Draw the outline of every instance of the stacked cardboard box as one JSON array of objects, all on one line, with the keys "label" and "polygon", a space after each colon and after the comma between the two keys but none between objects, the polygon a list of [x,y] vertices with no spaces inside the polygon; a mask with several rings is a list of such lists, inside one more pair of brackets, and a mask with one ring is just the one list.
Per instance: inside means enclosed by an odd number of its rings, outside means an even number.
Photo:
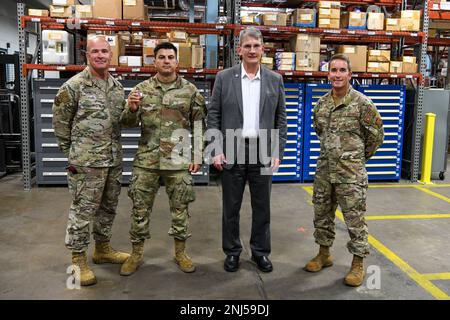
[{"label": "stacked cardboard box", "polygon": [[31,16],[36,16],[47,17],[49,16],[49,12],[48,10],[34,9],[28,9],[28,15]]},{"label": "stacked cardboard box", "polygon": [[345,54],[349,58],[351,65],[352,72],[366,72],[367,64],[367,46],[342,45],[338,47],[337,52],[341,54]]},{"label": "stacked cardboard box", "polygon": [[402,10],[401,13],[400,30],[403,31],[420,31],[420,20],[421,14],[420,10]]},{"label": "stacked cardboard box", "polygon": [[369,12],[368,14],[367,25],[367,29],[370,30],[384,30],[384,13],[373,12]]},{"label": "stacked cardboard box", "polygon": [[93,18],[93,10],[91,5],[75,5],[75,17],[78,18]]},{"label": "stacked cardboard box", "polygon": [[403,72],[402,65],[403,64],[402,61],[391,61],[390,64],[390,68],[389,72],[392,73],[401,73]]},{"label": "stacked cardboard box", "polygon": [[147,20],[148,16],[147,15],[147,8],[144,3],[144,0],[123,0],[123,19],[143,20]]},{"label": "stacked cardboard box", "polygon": [[401,19],[397,18],[386,18],[386,31],[400,31],[400,23]]},{"label": "stacked cardboard box", "polygon": [[285,13],[265,13],[261,16],[263,16],[263,24],[265,25],[269,25],[286,26],[287,22],[287,14]]},{"label": "stacked cardboard box", "polygon": [[296,70],[303,71],[318,71],[320,62],[320,35],[303,34],[299,34],[291,38],[291,49],[296,52]]},{"label": "stacked cardboard box", "polygon": [[340,28],[340,2],[330,1],[320,1],[318,4],[318,28]]},{"label": "stacked cardboard box", "polygon": [[295,70],[295,53],[293,52],[278,52],[276,53],[275,54],[275,66],[277,70]]},{"label": "stacked cardboard box", "polygon": [[262,57],[261,60],[261,64],[265,66],[270,69],[273,69],[274,65],[274,58],[272,57]]},{"label": "stacked cardboard box", "polygon": [[363,29],[361,30],[367,29],[367,13],[365,12],[360,12],[352,11],[354,12],[349,12],[348,17],[349,17],[348,28],[349,29]]},{"label": "stacked cardboard box", "polygon": [[93,17],[96,18],[122,19],[122,0],[92,0],[93,12]]},{"label": "stacked cardboard box", "polygon": [[292,23],[294,26],[311,27],[315,27],[316,25],[316,10],[314,9],[295,9],[292,16]]},{"label": "stacked cardboard box", "polygon": [[418,64],[416,62],[416,57],[414,56],[404,56],[403,59],[402,68],[402,72],[405,73],[417,73],[418,68]]},{"label": "stacked cardboard box", "polygon": [[389,72],[390,68],[390,50],[369,50],[368,57],[368,63],[367,70],[368,72],[377,73],[385,73]]}]

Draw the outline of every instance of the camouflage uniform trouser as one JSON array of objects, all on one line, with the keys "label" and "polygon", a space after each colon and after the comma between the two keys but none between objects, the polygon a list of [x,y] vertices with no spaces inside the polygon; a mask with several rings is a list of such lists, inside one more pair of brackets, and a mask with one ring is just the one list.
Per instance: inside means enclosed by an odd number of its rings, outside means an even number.
[{"label": "camouflage uniform trouser", "polygon": [[188,209],[188,204],[195,200],[195,193],[193,187],[193,178],[187,170],[153,170],[134,167],[128,193],[133,203],[133,207],[131,217],[131,227],[130,234],[131,242],[138,242],[150,238],[150,217],[155,197],[160,187],[160,177],[164,183],[169,199],[170,209],[172,217],[172,224],[168,234],[182,241],[191,236],[188,232],[188,220],[189,216]]},{"label": "camouflage uniform trouser", "polygon": [[350,253],[361,257],[365,257],[369,254],[368,235],[368,229],[365,221],[367,185],[354,184],[352,183],[332,184],[325,180],[317,179],[314,182],[313,204],[314,202],[314,223],[315,229],[314,236],[317,244],[325,246],[332,246],[335,236],[335,213],[338,203],[341,208],[346,225],[350,236],[350,241],[346,244]]},{"label": "camouflage uniform trouser", "polygon": [[94,239],[100,241],[109,241],[111,237],[111,229],[116,213],[116,209],[121,188],[121,180],[122,168],[121,166],[101,168],[83,167],[76,166],[78,173],[75,174],[68,172],[68,182],[69,190],[72,196],[72,203],[70,209],[65,242],[67,248],[75,252],[82,252],[87,250],[90,240],[90,224],[93,220],[93,231]]}]

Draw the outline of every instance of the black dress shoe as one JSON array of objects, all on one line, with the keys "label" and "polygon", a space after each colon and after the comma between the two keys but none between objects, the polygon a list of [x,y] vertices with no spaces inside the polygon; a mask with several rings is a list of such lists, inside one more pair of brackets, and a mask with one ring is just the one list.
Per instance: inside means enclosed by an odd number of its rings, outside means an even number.
[{"label": "black dress shoe", "polygon": [[239,256],[227,255],[227,256],[224,262],[224,267],[225,271],[230,272],[234,272],[238,270],[239,266]]},{"label": "black dress shoe", "polygon": [[252,255],[251,259],[255,262],[259,270],[263,272],[270,272],[273,270],[273,266],[271,262],[267,256],[256,256]]}]

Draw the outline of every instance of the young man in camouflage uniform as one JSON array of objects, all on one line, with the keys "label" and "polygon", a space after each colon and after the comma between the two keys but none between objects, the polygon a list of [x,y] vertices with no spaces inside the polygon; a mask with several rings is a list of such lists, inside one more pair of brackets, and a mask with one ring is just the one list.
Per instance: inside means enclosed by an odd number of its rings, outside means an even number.
[{"label": "young man in camouflage uniform", "polygon": [[122,263],[128,258],[129,254],[116,251],[110,247],[111,230],[121,189],[122,157],[120,138],[121,133],[120,118],[125,104],[123,86],[109,74],[108,69],[112,55],[111,49],[107,41],[100,36],[89,40],[87,46],[87,57],[89,65],[80,73],[68,80],[58,91],[53,104],[53,125],[60,148],[68,158],[68,184],[72,199],[67,227],[65,244],[72,252],[72,263],[80,269],[81,285],[91,285],[96,283],[96,277],[87,264],[86,252],[90,241],[90,224],[92,220],[95,243],[93,263]]},{"label": "young man in camouflage uniform", "polygon": [[[121,275],[132,275],[143,262],[144,241],[150,238],[149,223],[154,200],[160,186],[160,179],[164,182],[169,199],[172,222],[169,234],[174,237],[175,251],[174,260],[183,272],[195,272],[195,265],[185,251],[185,241],[190,235],[188,231],[188,204],[195,200],[191,173],[198,172],[202,159],[202,151],[201,144],[204,118],[206,113],[205,106],[205,100],[194,85],[177,75],[176,70],[178,65],[176,48],[173,44],[166,42],[154,47],[156,75],[136,86],[129,95],[126,107],[122,115],[122,124],[127,127],[141,126],[141,137],[134,161],[133,175],[131,179],[128,193],[133,203],[130,236],[133,248],[131,256],[123,265],[121,269]],[[195,142],[193,146],[190,137],[193,132]],[[184,148],[179,149],[179,143],[184,144]]]},{"label": "young man in camouflage uniform", "polygon": [[364,217],[366,209],[366,193],[368,185],[368,178],[365,166],[366,161],[372,156],[383,142],[384,134],[382,121],[380,115],[372,101],[361,93],[353,89],[350,84],[351,76],[351,67],[349,59],[344,55],[335,55],[330,59],[328,78],[332,85],[332,90],[320,99],[314,109],[313,125],[321,144],[321,152],[318,159],[313,191],[315,239],[320,246],[319,254],[304,267],[307,271],[316,272],[333,264],[329,249],[332,245],[335,237],[335,212],[339,203],[350,237],[347,247],[353,258],[351,269],[345,278],[345,284],[352,286],[361,286],[364,277],[363,258],[368,255],[368,229]]}]

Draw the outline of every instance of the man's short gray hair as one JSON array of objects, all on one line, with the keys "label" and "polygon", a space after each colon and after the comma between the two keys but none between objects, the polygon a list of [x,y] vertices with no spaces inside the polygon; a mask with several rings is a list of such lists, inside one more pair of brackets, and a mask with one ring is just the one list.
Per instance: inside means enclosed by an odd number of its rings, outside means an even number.
[{"label": "man's short gray hair", "polygon": [[248,28],[241,30],[239,37],[239,45],[241,45],[245,37],[251,37],[258,40],[263,44],[263,38],[262,34],[260,30],[253,27],[248,27]]}]

